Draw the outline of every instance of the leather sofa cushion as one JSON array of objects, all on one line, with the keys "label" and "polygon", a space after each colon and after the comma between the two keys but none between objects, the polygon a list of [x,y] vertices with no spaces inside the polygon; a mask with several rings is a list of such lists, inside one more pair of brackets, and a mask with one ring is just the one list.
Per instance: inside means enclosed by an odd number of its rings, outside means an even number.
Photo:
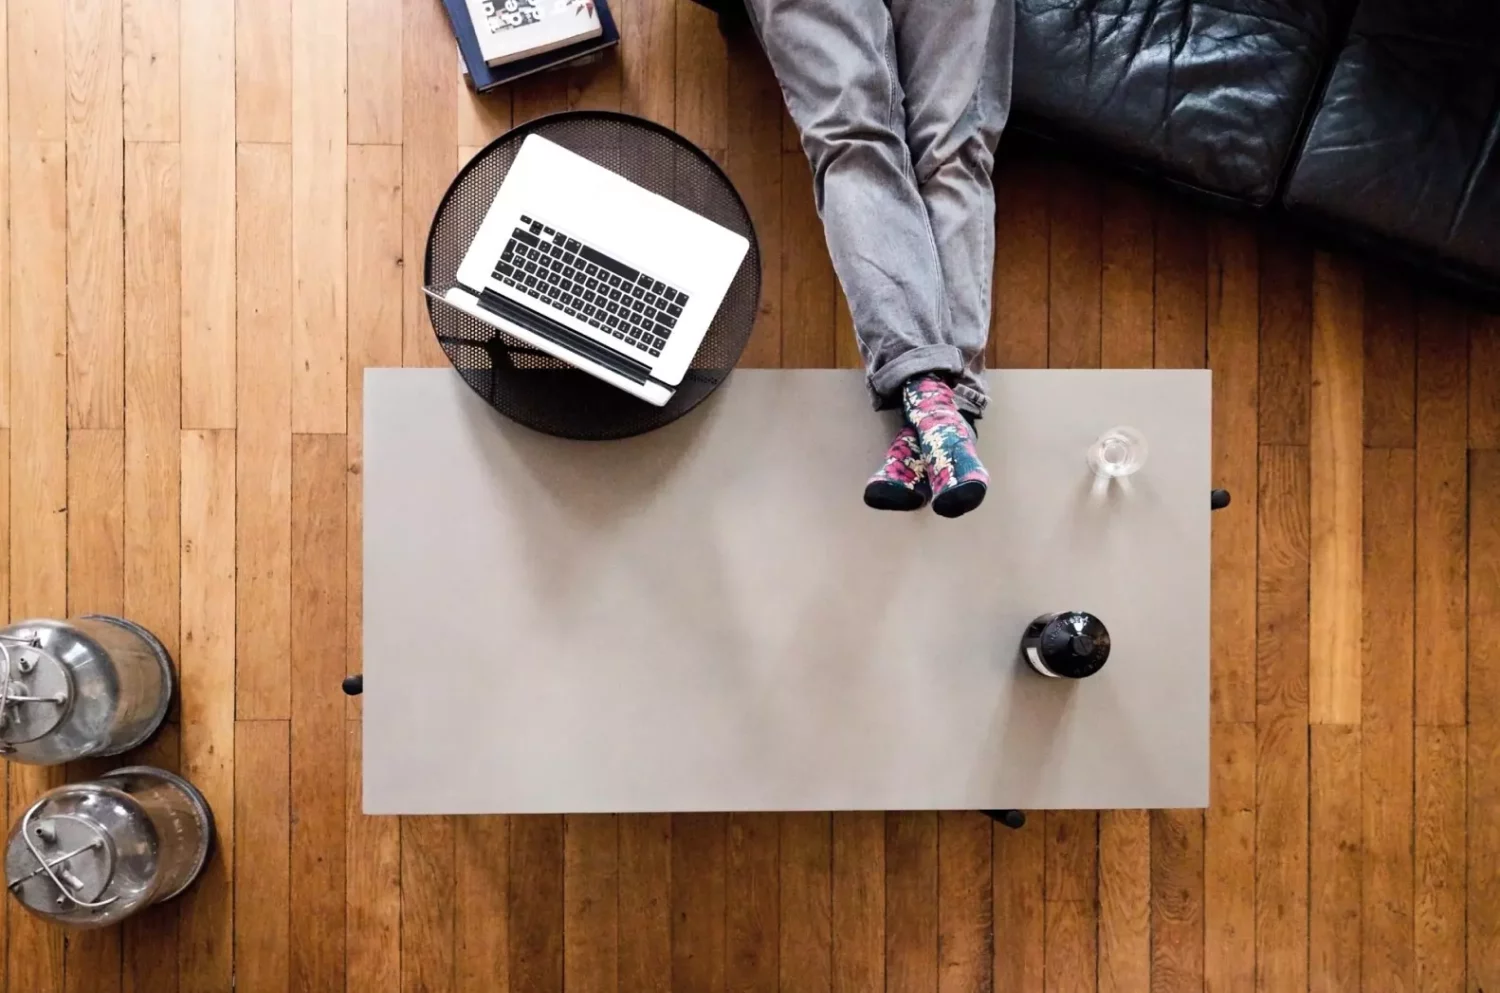
[{"label": "leather sofa cushion", "polygon": [[1454,268],[1500,277],[1500,4],[1493,0],[1363,0],[1295,168],[1286,198],[1290,209],[1413,256],[1434,254]]},{"label": "leather sofa cushion", "polygon": [[1300,128],[1315,99],[1321,67],[1330,55],[1342,0],[1221,0],[1213,5],[1182,0],[1017,0],[1017,33],[1014,90],[1015,122],[1024,130],[1105,147],[1138,167],[1199,190],[1263,205],[1273,200]]}]

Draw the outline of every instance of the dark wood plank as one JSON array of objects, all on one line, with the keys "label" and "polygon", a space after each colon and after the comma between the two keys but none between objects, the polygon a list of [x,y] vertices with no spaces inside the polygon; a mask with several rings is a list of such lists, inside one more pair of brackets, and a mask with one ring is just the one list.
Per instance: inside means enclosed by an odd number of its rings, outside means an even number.
[{"label": "dark wood plank", "polygon": [[728,81],[726,45],[713,12],[701,6],[677,4],[676,20],[675,129],[722,165],[724,161],[728,144]]},{"label": "dark wood plank", "polygon": [[995,264],[993,282],[991,333],[988,352],[989,365],[996,368],[1042,368],[1047,366],[1050,232],[1049,216],[1048,167],[1033,156],[1011,154],[1001,156],[994,173],[997,207]]},{"label": "dark wood plank", "polygon": [[1151,927],[1152,967],[1151,988],[1153,992],[1202,990],[1204,983],[1204,835],[1203,812],[1196,810],[1153,810],[1151,814]]},{"label": "dark wood plank", "polygon": [[729,86],[734,94],[734,126],[728,130],[726,170],[749,210],[761,256],[761,290],[756,325],[741,362],[750,367],[776,367],[782,363],[783,347],[782,305],[784,261],[795,244],[782,239],[784,161],[779,149],[782,108],[781,92],[757,40],[748,34],[731,40],[727,50]]},{"label": "dark wood plank", "polygon": [[1072,167],[1054,165],[1049,190],[1049,278],[1047,302],[1048,366],[1055,368],[1098,368],[1101,354],[1101,209],[1098,180],[1091,174]]},{"label": "dark wood plank", "polygon": [[726,989],[748,993],[774,993],[780,986],[780,923],[781,831],[780,818],[775,813],[733,813],[727,819],[725,885]]},{"label": "dark wood plank", "polygon": [[1158,204],[1156,221],[1155,364],[1156,368],[1203,368],[1206,358],[1206,252],[1203,217],[1196,209],[1176,202],[1163,200]]},{"label": "dark wood plank", "polygon": [[937,814],[933,812],[890,812],[886,820],[886,891],[885,924],[886,989],[892,993],[935,993],[938,979],[938,831]]},{"label": "dark wood plank", "polygon": [[1212,716],[1217,723],[1253,723],[1255,716],[1256,550],[1259,365],[1258,257],[1254,229],[1239,221],[1215,220],[1208,241],[1208,269],[1207,356],[1213,375],[1213,485],[1230,490],[1233,510],[1213,514],[1211,613]]},{"label": "dark wood plank", "polygon": [[509,898],[511,845],[509,816],[488,815],[451,817],[454,855],[452,869],[456,893],[451,919],[436,929],[438,939],[451,941],[453,987],[456,993],[483,993],[510,988]]},{"label": "dark wood plank", "polygon": [[1260,248],[1260,314],[1259,439],[1261,444],[1286,445],[1307,445],[1310,437],[1310,418],[1312,295],[1312,255],[1304,239],[1287,233],[1263,230]]},{"label": "dark wood plank", "polygon": [[561,993],[563,986],[563,928],[564,906],[563,881],[563,818],[558,815],[515,816],[510,820],[509,935],[511,989],[551,993]]},{"label": "dark wood plank", "polygon": [[291,829],[291,986],[298,990],[332,989],[343,980],[346,960],[344,937],[346,812],[345,749],[331,746],[345,730],[345,704],[340,690],[345,652],[346,563],[347,453],[343,435],[297,435],[292,442],[292,594],[291,803],[296,815]]},{"label": "dark wood plank", "polygon": [[1102,208],[1101,366],[1105,368],[1151,368],[1154,360],[1155,306],[1155,222],[1151,197],[1137,185],[1120,179],[1103,183]]},{"label": "dark wood plank", "polygon": [[1360,833],[1361,816],[1359,782],[1361,743],[1360,726],[1315,724],[1310,727],[1310,776],[1309,987],[1316,990],[1359,991],[1361,978],[1361,909],[1360,902],[1362,847]]},{"label": "dark wood plank", "polygon": [[834,993],[858,993],[885,987],[885,861],[886,815],[878,812],[848,812],[832,814],[831,890],[832,986]]},{"label": "dark wood plank", "polygon": [[1416,348],[1416,407],[1415,640],[1416,648],[1415,705],[1418,724],[1461,725],[1467,716],[1467,514],[1468,484],[1467,435],[1469,383],[1469,344],[1461,322],[1454,328],[1449,305],[1425,295],[1419,303],[1419,330]]},{"label": "dark wood plank", "polygon": [[1365,305],[1363,340],[1365,374],[1363,406],[1364,445],[1379,448],[1411,448],[1415,445],[1416,335],[1415,301],[1411,286],[1399,275],[1371,263],[1364,272]]},{"label": "dark wood plank", "polygon": [[781,362],[786,368],[831,367],[835,364],[836,344],[835,311],[838,286],[813,198],[811,171],[806,159],[799,151],[782,155],[782,208],[783,248],[780,278],[781,294]]},{"label": "dark wood plank", "polygon": [[973,993],[993,989],[993,947],[992,820],[978,812],[943,811],[938,816],[938,990],[942,993]]},{"label": "dark wood plank", "polygon": [[[1500,318],[1486,315],[1471,315],[1455,308],[1445,308],[1440,312],[1444,319],[1441,323],[1442,333],[1463,338],[1467,327],[1469,344],[1468,440],[1470,447],[1485,449],[1500,448]],[[1437,330],[1433,316],[1424,315],[1424,331]]]},{"label": "dark wood plank", "polygon": [[685,991],[715,993],[725,990],[725,848],[726,820],[723,814],[673,814],[671,844],[671,902],[672,908],[671,963],[672,989]]},{"label": "dark wood plank", "polygon": [[1468,981],[1471,990],[1500,989],[1500,826],[1492,812],[1500,807],[1500,667],[1492,663],[1500,654],[1500,451],[1471,452],[1470,473],[1469,693],[1468,764],[1468,901],[1467,921]]},{"label": "dark wood plank", "polygon": [[1211,804],[1204,816],[1204,989],[1210,993],[1252,993],[1255,987],[1255,823],[1256,729],[1252,723],[1214,724],[1211,739]]},{"label": "dark wood plank", "polygon": [[465,891],[457,888],[455,857],[455,818],[407,816],[400,818],[401,903],[400,914],[400,957],[402,993],[444,993],[455,990],[455,902],[462,913]]},{"label": "dark wood plank", "polygon": [[1266,993],[1307,988],[1308,768],[1307,689],[1309,529],[1309,484],[1307,448],[1299,446],[1263,446],[1260,453],[1259,480],[1257,633],[1256,810],[1255,863],[1257,992]]},{"label": "dark wood plank", "polygon": [[621,989],[643,993],[665,993],[672,988],[671,817],[664,814],[623,815],[620,822],[619,893],[620,948],[619,983]]},{"label": "dark wood plank", "polygon": [[1045,822],[1037,816],[1028,827],[1018,831],[1007,829],[993,831],[993,880],[995,931],[995,957],[994,980],[996,993],[1029,993],[1044,986],[1045,918],[1044,894],[1045,882]]},{"label": "dark wood plank", "polygon": [[[786,813],[779,816],[779,987],[812,993],[829,990],[833,982],[832,973],[833,884],[834,843],[829,813]],[[730,905],[731,957],[730,988],[735,988],[734,926],[736,913]]]},{"label": "dark wood plank", "polygon": [[1089,811],[1047,811],[1042,820],[1045,833],[1045,988],[1049,991],[1091,990],[1096,988],[1097,977],[1098,815]]},{"label": "dark wood plank", "polygon": [[289,922],[291,792],[290,788],[290,730],[288,721],[241,721],[235,723],[235,786],[236,878],[255,882],[238,886],[235,896],[234,953],[236,993],[259,993],[287,989],[290,979]]},{"label": "dark wood plank", "polygon": [[1467,739],[1465,727],[1418,726],[1415,730],[1414,929],[1415,989],[1423,993],[1459,993],[1466,990],[1466,818]]},{"label": "dark wood plank", "polygon": [[347,987],[351,990],[399,990],[401,986],[401,854],[400,817],[365,815],[362,808],[362,721],[351,720],[346,723],[346,919]]},{"label": "dark wood plank", "polygon": [[618,972],[618,832],[616,816],[608,814],[568,815],[564,820],[563,889],[563,918],[561,922],[563,945],[563,978],[565,990],[606,993],[616,987]]},{"label": "dark wood plank", "polygon": [[1362,969],[1366,988],[1389,984],[1390,988],[1407,989],[1413,985],[1413,727],[1415,455],[1410,449],[1371,449],[1366,450],[1364,465],[1364,556],[1361,790],[1363,853],[1361,896]]},{"label": "dark wood plank", "polygon": [[[622,78],[622,110],[671,127],[675,118],[676,16],[677,4],[668,0],[623,0],[612,8],[624,43],[620,47]],[[773,147],[779,149],[779,135]]]},{"label": "dark wood plank", "polygon": [[1100,993],[1128,993],[1149,988],[1151,979],[1151,837],[1149,812],[1142,810],[1100,811],[1099,820],[1099,913],[1098,936],[1099,947],[1098,982]]}]

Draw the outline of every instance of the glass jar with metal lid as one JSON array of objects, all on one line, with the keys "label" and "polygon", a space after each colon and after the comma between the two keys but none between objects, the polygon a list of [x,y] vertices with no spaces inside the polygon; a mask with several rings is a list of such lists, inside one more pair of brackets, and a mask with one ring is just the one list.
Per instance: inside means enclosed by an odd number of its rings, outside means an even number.
[{"label": "glass jar with metal lid", "polygon": [[86,757],[115,755],[135,747],[151,736],[167,714],[174,683],[171,659],[161,642],[143,627],[120,617],[90,615],[68,621],[36,619],[0,628],[0,757],[35,765],[55,765]]},{"label": "glass jar with metal lid", "polygon": [[174,897],[192,883],[206,863],[213,834],[212,814],[201,793],[184,779],[164,770],[142,766],[122,768],[93,781],[66,785],[46,793],[23,813],[10,832],[4,864],[9,892],[37,917],[78,928],[92,928],[116,923],[147,906]]}]

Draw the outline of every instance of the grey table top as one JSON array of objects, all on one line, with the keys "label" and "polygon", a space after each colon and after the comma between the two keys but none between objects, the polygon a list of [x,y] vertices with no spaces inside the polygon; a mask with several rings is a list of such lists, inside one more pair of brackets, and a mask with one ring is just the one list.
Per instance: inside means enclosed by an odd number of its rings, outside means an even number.
[{"label": "grey table top", "polygon": [[[859,502],[862,481],[878,463],[894,422],[871,414],[859,372],[739,370],[699,411],[660,431],[623,441],[579,443],[542,436],[498,417],[449,370],[368,370],[364,398],[364,806],[372,814],[731,810],[1199,807],[1208,803],[1210,382],[1207,371],[1003,371],[990,374],[993,403],[979,430],[993,486],[982,508],[959,521],[870,511]],[[1084,608],[1103,618],[1114,638],[1112,659],[1099,675],[1079,682],[1041,678],[1018,661],[1018,637],[1035,615]],[[1098,434],[1120,423],[1141,429],[1152,452],[1130,487],[1095,493],[1083,453]]]}]

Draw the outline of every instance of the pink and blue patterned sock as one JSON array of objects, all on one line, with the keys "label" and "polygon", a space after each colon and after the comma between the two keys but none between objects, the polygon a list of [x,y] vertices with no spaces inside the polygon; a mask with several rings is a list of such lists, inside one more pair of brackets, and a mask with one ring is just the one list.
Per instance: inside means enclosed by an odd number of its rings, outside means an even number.
[{"label": "pink and blue patterned sock", "polygon": [[958,409],[952,387],[936,375],[929,374],[910,378],[901,389],[906,419],[916,432],[922,456],[926,463],[934,512],[945,517],[958,517],[978,507],[987,492],[988,474],[978,456],[974,431]]},{"label": "pink and blue patterned sock", "polygon": [[898,511],[913,511],[925,506],[932,494],[927,479],[927,471],[915,430],[909,425],[903,425],[888,449],[883,465],[867,482],[864,492],[864,502],[874,509]]}]

